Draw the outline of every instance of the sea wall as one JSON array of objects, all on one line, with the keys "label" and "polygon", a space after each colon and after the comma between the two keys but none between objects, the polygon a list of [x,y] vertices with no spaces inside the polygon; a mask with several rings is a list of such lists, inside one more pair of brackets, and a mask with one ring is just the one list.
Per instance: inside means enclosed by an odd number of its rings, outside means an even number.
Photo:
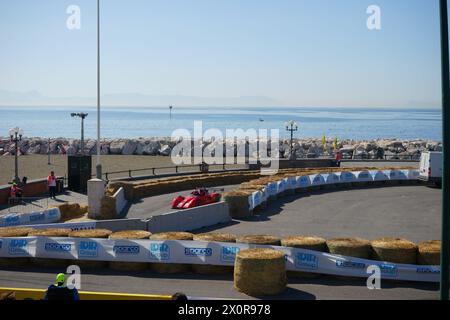
[{"label": "sea wall", "polygon": [[[381,158],[394,159],[398,157],[408,157],[418,160],[422,151],[442,151],[442,142],[422,139],[412,140],[384,139],[374,140],[346,140],[338,141],[337,147],[345,158],[360,159],[368,159]],[[169,138],[140,138],[136,139],[105,139],[101,141],[101,153],[105,155],[155,155],[170,156],[172,150],[177,143]],[[63,154],[73,155],[79,152],[81,147],[80,140],[76,139],[55,138],[50,140],[43,138],[24,138],[19,144],[19,154]],[[306,158],[315,158],[327,153],[333,154],[333,139],[327,139],[324,149],[321,138],[306,138],[304,139],[294,139],[293,150],[297,157]],[[201,144],[205,155],[215,155],[218,146],[222,145],[223,154],[231,152],[237,154],[239,150],[244,150],[246,143],[243,139],[234,144],[229,141],[209,141],[203,140]],[[15,145],[6,137],[0,137],[0,156],[15,155]],[[279,142],[280,156],[286,158],[290,155],[290,141],[285,139]],[[90,154],[96,154],[96,140],[86,139],[83,152]],[[248,148],[246,153],[257,157],[256,151],[247,151],[253,148]],[[263,145],[267,145],[270,151],[270,141],[262,141]],[[194,141],[191,141],[191,152],[193,155]]]}]

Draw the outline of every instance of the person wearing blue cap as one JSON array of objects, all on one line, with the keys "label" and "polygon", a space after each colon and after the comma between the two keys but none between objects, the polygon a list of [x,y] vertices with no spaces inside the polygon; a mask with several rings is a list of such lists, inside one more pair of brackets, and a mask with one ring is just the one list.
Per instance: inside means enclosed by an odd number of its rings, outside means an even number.
[{"label": "person wearing blue cap", "polygon": [[44,300],[67,300],[69,301],[80,300],[78,292],[76,288],[70,289],[66,286],[64,285],[65,281],[65,274],[63,273],[59,273],[56,277],[56,284],[53,284],[48,287]]}]

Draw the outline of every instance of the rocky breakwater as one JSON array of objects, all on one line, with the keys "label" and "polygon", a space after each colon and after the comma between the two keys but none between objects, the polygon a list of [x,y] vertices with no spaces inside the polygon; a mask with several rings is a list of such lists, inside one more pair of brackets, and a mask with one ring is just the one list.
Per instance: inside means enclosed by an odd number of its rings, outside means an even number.
[{"label": "rocky breakwater", "polygon": [[[338,141],[337,148],[342,154],[345,159],[419,159],[422,152],[427,151],[442,151],[442,143],[438,141],[427,140],[423,139],[413,140],[384,139],[374,140],[347,140]],[[136,139],[106,139],[101,141],[100,151],[104,155],[128,155],[169,156],[178,141],[173,141],[169,138],[140,138]],[[81,144],[79,139],[56,138],[52,139],[36,138],[24,138],[19,143],[19,155],[42,154],[57,154],[74,155],[80,151]],[[297,158],[313,158],[334,155],[333,139],[328,139],[324,147],[321,138],[293,139],[293,152]],[[232,153],[237,154],[239,150],[246,150],[246,154],[255,157],[262,154],[258,153],[255,143],[250,143],[240,140],[234,144],[229,141],[217,141],[212,140],[196,144],[202,146],[205,155],[210,155],[214,156],[221,144],[224,155]],[[15,144],[6,137],[0,137],[0,156],[15,155]],[[280,158],[288,158],[290,153],[290,140],[280,140],[279,145]],[[87,139],[84,145],[84,154],[96,154],[97,146],[96,140]],[[261,141],[260,146],[268,146],[270,156],[270,141]],[[194,143],[192,143],[191,155],[194,151]]]}]

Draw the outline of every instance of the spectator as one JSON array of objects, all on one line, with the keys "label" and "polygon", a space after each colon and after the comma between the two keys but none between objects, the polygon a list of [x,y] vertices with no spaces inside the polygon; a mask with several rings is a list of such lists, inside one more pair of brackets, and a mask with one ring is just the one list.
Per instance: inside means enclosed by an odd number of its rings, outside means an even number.
[{"label": "spectator", "polygon": [[23,191],[22,190],[22,189],[18,187],[16,182],[13,182],[12,186],[11,187],[10,193],[10,197],[14,203],[18,202],[21,200]]},{"label": "spectator", "polygon": [[48,177],[48,186],[49,190],[50,198],[56,199],[56,176],[54,175],[54,171],[51,171],[50,175]]},{"label": "spectator", "polygon": [[56,277],[56,284],[53,284],[48,287],[44,300],[64,300],[71,301],[80,300],[78,292],[76,288],[70,289],[64,285],[65,281],[65,276],[63,273],[59,273]]},{"label": "spectator", "polygon": [[173,293],[171,300],[175,301],[184,302],[188,301],[188,297],[183,293],[178,292],[174,294]]},{"label": "spectator", "polygon": [[337,151],[336,154],[335,158],[337,166],[340,167],[341,162],[342,158],[342,155],[340,151]]}]

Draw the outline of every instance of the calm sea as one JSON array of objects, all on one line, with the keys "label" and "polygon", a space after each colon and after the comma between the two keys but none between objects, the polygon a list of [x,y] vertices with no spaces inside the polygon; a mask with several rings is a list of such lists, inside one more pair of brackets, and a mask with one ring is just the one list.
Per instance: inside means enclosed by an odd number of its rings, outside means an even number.
[{"label": "calm sea", "polygon": [[[173,130],[181,128],[193,130],[194,121],[203,121],[203,129],[216,128],[225,131],[225,129],[274,129],[278,128],[283,136],[287,137],[289,133],[284,130],[284,123],[288,120],[296,120],[301,128],[294,134],[298,137],[320,137],[324,134],[328,137],[337,137],[341,139],[364,139],[387,138],[412,139],[418,138],[442,140],[441,109],[383,109],[361,108],[271,108],[266,107],[254,108],[178,108],[174,107],[171,119],[168,108],[102,108],[101,136],[107,138],[169,137]],[[96,135],[96,108],[75,108],[1,107],[0,112],[0,136],[7,136],[9,128],[18,126],[24,129],[26,136],[80,138],[80,120],[71,117],[69,112],[85,112],[89,113],[85,123],[85,136],[93,139]]]}]

